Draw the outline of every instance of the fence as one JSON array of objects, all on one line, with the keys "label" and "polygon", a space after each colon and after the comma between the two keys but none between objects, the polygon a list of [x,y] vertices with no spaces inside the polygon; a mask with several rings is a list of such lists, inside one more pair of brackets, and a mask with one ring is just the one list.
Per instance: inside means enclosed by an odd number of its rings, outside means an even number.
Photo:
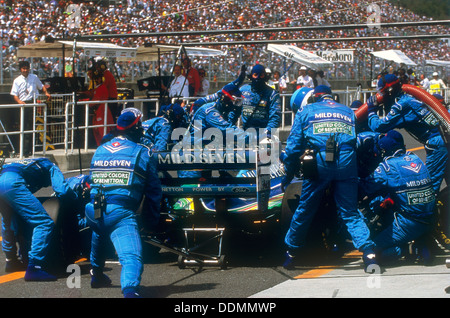
[{"label": "fence", "polygon": [[[116,125],[106,123],[106,113],[107,109],[105,106],[104,123],[97,125],[92,125],[93,109],[96,105],[103,104],[117,103],[120,109],[127,107],[136,107],[144,113],[144,120],[155,116],[160,108],[159,100],[155,98],[138,98],[123,100],[91,101],[75,101],[75,94],[53,94],[50,102],[42,102],[38,99],[35,103],[22,105],[14,104],[0,105],[0,111],[2,115],[0,119],[0,155],[4,156],[9,147],[11,157],[23,158],[25,153],[24,144],[25,139],[28,135],[32,135],[32,155],[41,150],[44,156],[48,150],[62,149],[66,155],[76,149],[83,149],[87,151],[98,146],[93,142],[93,129],[103,129],[103,134],[106,134],[108,128]],[[339,101],[346,105],[351,105],[354,100],[365,102],[370,95],[375,92],[371,90],[364,90],[349,87],[345,90],[334,91],[339,97]],[[290,108],[290,98],[293,94],[281,94],[281,107],[282,115],[281,130],[288,130],[293,123],[294,115]],[[32,119],[34,124],[31,129],[26,129],[26,120],[25,111],[28,107],[33,109]],[[13,121],[12,129],[6,129],[4,123],[6,117]],[[450,87],[443,94],[446,103],[450,101]],[[19,120],[13,116],[19,111]],[[190,103],[197,98],[188,98]]]}]

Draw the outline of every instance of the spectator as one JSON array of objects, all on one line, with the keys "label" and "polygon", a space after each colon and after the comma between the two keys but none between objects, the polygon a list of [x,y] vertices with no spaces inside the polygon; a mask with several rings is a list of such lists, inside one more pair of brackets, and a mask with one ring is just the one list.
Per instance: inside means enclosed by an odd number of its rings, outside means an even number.
[{"label": "spectator", "polygon": [[[304,2],[275,0],[272,5],[262,5],[259,1],[239,2],[232,6],[228,3],[211,4],[204,0],[197,1],[195,8],[188,0],[172,1],[155,0],[129,1],[127,5],[111,7],[102,3],[83,2],[80,7],[82,21],[79,28],[67,28],[67,17],[64,13],[68,4],[66,1],[52,2],[43,1],[33,2],[18,0],[11,2],[11,9],[7,7],[0,11],[0,20],[4,29],[3,36],[6,54],[4,61],[7,67],[14,67],[18,46],[24,45],[44,40],[47,35],[56,38],[69,38],[77,34],[91,34],[95,32],[103,32],[111,34],[157,31],[198,31],[199,24],[210,29],[248,28],[266,26],[309,26],[329,24],[356,24],[367,17],[366,7],[351,0],[339,1],[324,1],[318,5],[315,1]],[[273,32],[257,34],[223,34],[216,39],[231,42],[237,40],[280,40],[288,38],[302,39],[316,37],[365,37],[379,34],[377,30],[356,29],[352,30],[323,30],[288,32]],[[426,59],[449,60],[447,45],[444,41],[436,39],[424,42],[419,40],[406,40],[401,42],[401,49],[419,65],[424,65]],[[237,60],[251,64],[258,61],[264,65],[273,65],[273,68],[281,68],[284,62],[281,57],[274,58],[265,54],[260,46],[237,47],[231,44],[227,48],[227,62]],[[424,17],[400,6],[386,2],[379,4],[382,16],[386,19],[386,23],[393,22],[433,20],[429,17]],[[352,48],[363,51],[368,49],[365,41],[320,43],[322,47],[314,43],[302,47],[312,51],[319,49],[327,50]],[[419,32],[423,34],[432,34],[445,33],[445,26],[423,26],[419,29],[390,27],[389,33],[396,34],[400,33],[409,34]],[[386,39],[373,44],[376,50],[398,49],[398,41]],[[116,44],[135,47],[145,44],[141,38],[123,38],[113,40]],[[181,42],[181,37],[158,37],[158,43],[176,44]],[[123,63],[123,71],[125,75],[130,75],[133,63]],[[204,35],[190,36],[188,40],[215,40]],[[260,14],[257,20],[253,15],[248,13],[250,7]],[[180,8],[187,8],[183,19],[178,19]],[[53,67],[58,64],[57,59],[49,59],[50,63]],[[219,63],[224,63],[224,58],[218,58]],[[139,19],[142,15],[152,19]],[[371,63],[366,58],[361,63]],[[145,63],[140,63],[139,68],[145,67]],[[217,18],[218,11],[224,14]],[[22,32],[26,29],[33,32]]]},{"label": "spectator", "polygon": [[[94,64],[97,71],[102,77],[102,80],[106,88],[108,95],[108,100],[117,100],[118,96],[117,85],[114,76],[111,71],[107,68],[107,64],[105,59],[100,59]],[[118,103],[108,103],[108,108],[110,109],[112,117],[115,123],[115,120],[119,114]]]},{"label": "spectator", "polygon": [[420,82],[420,87],[427,91],[429,90],[430,82],[427,77],[423,74],[421,74],[420,77],[421,81]]},{"label": "spectator", "polygon": [[416,86],[420,86],[420,84],[416,76],[415,75],[414,71],[412,69],[408,69],[407,72],[408,80],[410,85]]},{"label": "spectator", "polygon": [[325,79],[323,70],[318,70],[316,74],[316,79],[317,85],[324,85],[328,87],[331,87],[330,83]]},{"label": "spectator", "polygon": [[304,66],[302,66],[299,70],[299,75],[296,81],[295,80],[290,83],[298,85],[295,87],[298,89],[302,87],[314,88],[314,83],[311,77],[307,75],[307,68]]},{"label": "spectator", "polygon": [[[93,71],[93,82],[94,84],[92,101],[108,100],[109,95],[107,86],[106,82],[103,82],[103,76],[96,71]],[[93,104],[92,106],[94,109],[94,114],[92,122],[92,125],[105,125],[105,123],[109,125],[114,124],[114,121],[112,113],[108,107],[106,109],[106,121],[105,118],[105,106],[107,106],[103,103],[101,104]],[[97,147],[101,144],[102,139],[105,134],[105,127],[96,127],[98,128],[93,128],[93,132]],[[106,133],[109,133],[113,128],[111,127],[106,127]]]},{"label": "spectator", "polygon": [[198,72],[200,78],[201,84],[201,88],[199,91],[198,96],[200,97],[204,97],[208,95],[209,95],[210,82],[209,81],[206,77],[206,71],[203,69],[199,69]]},{"label": "spectator", "polygon": [[189,92],[188,83],[186,77],[181,74],[182,70],[181,66],[179,65],[175,65],[173,69],[173,71],[174,77],[168,89],[162,82],[161,85],[162,89],[166,91],[168,91],[169,98],[178,97],[185,97],[185,98],[189,97]]},{"label": "spectator", "polygon": [[[21,74],[14,81],[10,93],[18,104],[30,104],[35,102],[35,100],[38,96],[40,90],[42,90],[47,97],[47,100],[50,100],[51,96],[45,87],[36,75],[30,73],[30,63],[26,61],[19,62],[19,67]],[[25,131],[33,129],[33,107],[24,107],[24,129]],[[24,155],[26,156],[32,153],[32,134],[24,134]]]},{"label": "spectator", "polygon": [[275,71],[273,77],[274,75],[274,81],[275,89],[279,91],[280,94],[286,93],[287,85],[285,77],[286,76],[280,77],[280,73],[279,71]]},{"label": "spectator", "polygon": [[193,97],[198,96],[198,94],[201,88],[201,84],[199,75],[197,69],[193,68],[191,64],[191,60],[187,57],[185,57],[182,61],[183,68],[182,73],[187,79],[188,81],[189,92],[189,96]]},{"label": "spectator", "polygon": [[433,73],[433,78],[429,83],[429,93],[432,94],[439,94],[444,95],[443,89],[446,89],[447,87],[443,81],[443,80],[438,78],[439,74],[436,72]]}]

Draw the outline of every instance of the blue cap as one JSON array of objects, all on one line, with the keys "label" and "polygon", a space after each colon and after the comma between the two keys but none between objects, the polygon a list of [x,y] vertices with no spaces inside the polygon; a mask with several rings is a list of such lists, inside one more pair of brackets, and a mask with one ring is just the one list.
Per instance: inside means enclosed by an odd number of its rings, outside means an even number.
[{"label": "blue cap", "polygon": [[316,97],[323,95],[331,95],[332,93],[331,88],[329,86],[323,85],[317,85],[319,86],[315,87],[314,92],[315,97]]},{"label": "blue cap", "polygon": [[395,130],[391,130],[386,133],[386,135],[381,138],[378,143],[380,149],[384,150],[387,155],[392,154],[399,149],[403,149],[405,148],[403,136],[397,131]]},{"label": "blue cap", "polygon": [[258,75],[258,79],[262,75],[264,74],[264,77],[266,73],[265,68],[264,66],[260,64],[256,64],[255,67],[254,65],[251,71],[251,75],[256,74]]}]

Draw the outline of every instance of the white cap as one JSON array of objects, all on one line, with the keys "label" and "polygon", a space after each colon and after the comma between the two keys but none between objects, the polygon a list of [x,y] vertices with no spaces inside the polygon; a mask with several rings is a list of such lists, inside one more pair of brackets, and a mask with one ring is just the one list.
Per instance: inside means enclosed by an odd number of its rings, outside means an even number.
[{"label": "white cap", "polygon": [[299,69],[302,70],[306,70],[308,69],[304,66],[303,66]]},{"label": "white cap", "polygon": [[435,72],[431,75],[436,76],[438,76],[438,74],[439,73]]}]

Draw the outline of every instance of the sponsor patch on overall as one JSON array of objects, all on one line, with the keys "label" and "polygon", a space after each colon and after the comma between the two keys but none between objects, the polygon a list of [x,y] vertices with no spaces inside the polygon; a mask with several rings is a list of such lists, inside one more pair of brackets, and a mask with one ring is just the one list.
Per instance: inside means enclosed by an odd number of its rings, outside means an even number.
[{"label": "sponsor patch on overall", "polygon": [[434,191],[431,188],[426,190],[413,191],[407,192],[408,205],[412,205],[423,204],[431,202],[435,199]]},{"label": "sponsor patch on overall", "polygon": [[128,185],[130,180],[130,172],[122,171],[93,171],[92,174],[91,178],[94,184],[113,185]]},{"label": "sponsor patch on overall", "polygon": [[335,121],[328,121],[326,122],[322,122],[314,123],[313,126],[313,133],[316,134],[337,133],[343,133],[348,135],[352,135],[352,126],[346,123]]}]

